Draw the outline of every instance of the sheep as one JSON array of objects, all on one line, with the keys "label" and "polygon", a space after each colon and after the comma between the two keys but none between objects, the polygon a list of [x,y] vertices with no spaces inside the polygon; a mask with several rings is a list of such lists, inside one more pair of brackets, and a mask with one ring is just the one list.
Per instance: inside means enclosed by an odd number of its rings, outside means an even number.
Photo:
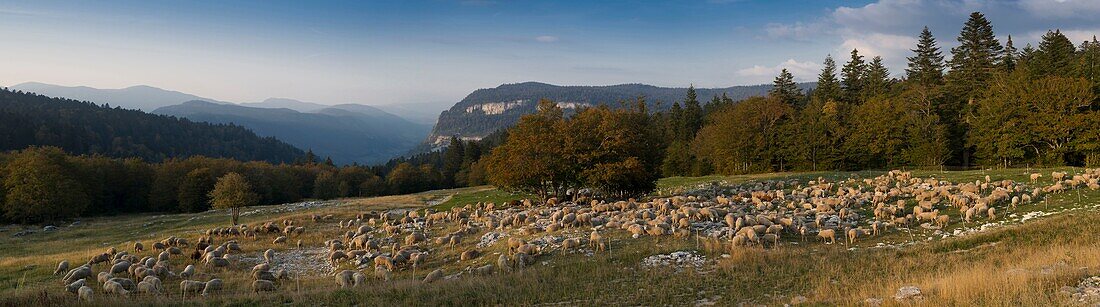
[{"label": "sheep", "polygon": [[137,284],[137,292],[141,293],[150,294],[159,294],[160,292],[158,287],[154,284],[146,281],[142,281]]},{"label": "sheep", "polygon": [[443,277],[443,273],[442,269],[436,269],[430,273],[423,279],[423,283],[431,283],[440,279]]},{"label": "sheep", "polygon": [[178,275],[182,278],[189,278],[193,276],[195,272],[195,266],[193,265],[187,265]]},{"label": "sheep", "polygon": [[186,298],[188,294],[198,294],[206,287],[206,283],[197,281],[189,280],[185,280],[180,282],[181,296]]},{"label": "sheep", "polygon": [[342,260],[349,259],[348,255],[342,251],[334,251],[330,253],[329,258],[330,263],[335,266],[338,262],[338,261]]},{"label": "sheep", "polygon": [[835,243],[835,230],[831,229],[826,229],[819,231],[818,235],[822,240],[828,242],[825,244],[830,244]]},{"label": "sheep", "polygon": [[946,215],[940,215],[936,217],[935,222],[938,227],[943,228],[950,222],[950,216]]},{"label": "sheep", "polygon": [[355,272],[352,277],[353,283],[355,287],[362,286],[366,284],[366,275],[363,274],[359,272]]},{"label": "sheep", "polygon": [[274,281],[277,279],[274,274],[270,271],[265,270],[263,271],[254,271],[252,272],[252,276],[254,280],[265,280]]},{"label": "sheep", "polygon": [[343,270],[335,275],[336,284],[341,288],[350,288],[354,286],[354,279],[353,279],[355,272],[351,270]]},{"label": "sheep", "polygon": [[69,284],[77,280],[86,278],[91,276],[92,272],[90,266],[85,265],[72,270],[63,278],[64,283]]},{"label": "sheep", "polygon": [[87,302],[92,302],[93,300],[93,296],[94,292],[92,288],[87,286],[86,286],[81,285],[77,292],[79,299],[84,301]]},{"label": "sheep", "polygon": [[211,267],[216,268],[228,267],[230,264],[229,260],[219,257],[213,257],[215,258],[211,258],[207,265]]},{"label": "sheep", "polygon": [[508,255],[504,253],[501,253],[497,261],[497,265],[501,270],[506,272],[512,268],[512,262]]},{"label": "sheep", "polygon": [[101,272],[97,274],[97,282],[102,283],[104,283],[109,280],[113,278],[112,274],[108,272]]},{"label": "sheep", "polygon": [[202,291],[202,296],[208,296],[222,290],[223,286],[223,280],[215,278],[208,281],[204,284]]},{"label": "sheep", "polygon": [[127,271],[131,265],[131,263],[127,261],[122,261],[118,263],[117,263],[111,267],[110,272],[112,274],[116,274],[124,272],[128,272]]},{"label": "sheep", "polygon": [[1051,175],[1054,182],[1058,182],[1063,180],[1067,174],[1068,173],[1062,172],[1052,172]]},{"label": "sheep", "polygon": [[866,236],[867,232],[865,230],[857,228],[852,228],[847,231],[847,237],[849,246],[850,245],[854,244],[857,239],[858,238],[862,236]]},{"label": "sheep", "polygon": [[116,294],[120,296],[127,297],[129,296],[129,291],[124,288],[120,283],[112,281],[107,281],[109,282],[104,283],[103,288],[105,293],[110,294]]},{"label": "sheep", "polygon": [[67,285],[66,286],[66,290],[71,293],[77,293],[78,290],[86,285],[86,283],[87,283],[85,279],[81,279]]},{"label": "sheep", "polygon": [[254,293],[265,292],[269,292],[276,291],[277,289],[274,282],[265,280],[257,280],[252,283],[252,290]]},{"label": "sheep", "polygon": [[99,254],[90,258],[88,262],[89,265],[94,265],[100,263],[104,263],[110,261],[111,257],[111,255],[107,253],[102,253],[104,254]]},{"label": "sheep", "polygon": [[463,252],[460,256],[460,261],[465,261],[472,260],[480,256],[480,252],[476,250],[468,250]]},{"label": "sheep", "polygon": [[69,270],[70,265],[68,261],[61,261],[58,265],[53,274],[56,275],[60,275],[65,272]]},{"label": "sheep", "polygon": [[274,258],[274,255],[275,253],[273,249],[268,249],[263,253],[263,257],[266,263],[272,263]]},{"label": "sheep", "polygon": [[287,242],[288,238],[285,236],[280,236],[275,239],[274,239],[272,244],[276,244],[276,245],[280,244],[284,244]]},{"label": "sheep", "polygon": [[567,250],[579,247],[581,244],[581,242],[579,238],[569,238],[562,241],[561,249],[564,250],[562,251]]},{"label": "sheep", "polygon": [[1033,173],[1031,174],[1030,175],[1030,179],[1031,183],[1035,184],[1037,180],[1042,177],[1042,174],[1037,173]]},{"label": "sheep", "polygon": [[389,271],[393,271],[395,266],[391,258],[386,256],[376,256],[373,261],[376,269],[380,267],[385,267]]}]

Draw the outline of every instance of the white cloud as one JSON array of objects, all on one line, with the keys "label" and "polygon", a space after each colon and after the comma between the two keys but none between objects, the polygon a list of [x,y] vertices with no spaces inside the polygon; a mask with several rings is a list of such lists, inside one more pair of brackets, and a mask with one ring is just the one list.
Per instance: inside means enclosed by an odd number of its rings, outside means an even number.
[{"label": "white cloud", "polygon": [[539,36],[535,37],[536,41],[544,43],[549,43],[556,42],[560,39],[558,37],[554,36],[546,35],[542,35],[544,36]]},{"label": "white cloud", "polygon": [[755,65],[751,67],[737,70],[736,74],[749,80],[759,81],[768,80],[778,75],[782,69],[786,69],[791,72],[795,79],[800,81],[807,80],[812,80],[822,68],[820,64],[812,62],[799,62],[793,59],[789,59],[774,66],[770,67]]},{"label": "white cloud", "polygon": [[777,39],[790,39],[798,41],[807,41],[821,33],[822,25],[816,23],[806,24],[799,22],[792,24],[770,23],[765,26],[764,32],[768,38]]},{"label": "white cloud", "polygon": [[1045,18],[1085,18],[1094,19],[1100,12],[1100,1],[1092,0],[1020,0],[1018,4],[1022,8],[1028,12],[1037,16]]}]

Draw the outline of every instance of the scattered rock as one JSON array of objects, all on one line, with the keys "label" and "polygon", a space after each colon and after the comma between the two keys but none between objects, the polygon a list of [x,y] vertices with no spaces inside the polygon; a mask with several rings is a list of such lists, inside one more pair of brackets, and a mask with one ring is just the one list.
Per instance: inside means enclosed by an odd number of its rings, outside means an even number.
[{"label": "scattered rock", "polygon": [[48,225],[43,228],[43,231],[47,232],[54,231],[58,230],[59,228],[56,226],[50,225]]},{"label": "scattered rock", "polygon": [[916,300],[923,299],[921,291],[918,287],[914,286],[905,286],[900,288],[899,288],[894,297],[894,299],[899,301],[910,300]]},{"label": "scattered rock", "polygon": [[690,267],[701,268],[706,261],[705,256],[700,255],[693,251],[679,251],[668,254],[662,254],[650,256],[642,260],[642,265],[652,267],[663,266],[686,267]]},{"label": "scattered rock", "polygon": [[1100,303],[1100,276],[1094,276],[1083,279],[1076,287],[1065,286],[1060,289],[1060,292],[1070,295],[1074,300],[1083,303],[1089,303],[1091,304]]},{"label": "scattered rock", "polygon": [[485,233],[480,239],[480,242],[475,245],[479,248],[486,248],[492,245],[496,242],[503,238],[509,236],[505,233],[501,232],[491,232],[493,231]]}]

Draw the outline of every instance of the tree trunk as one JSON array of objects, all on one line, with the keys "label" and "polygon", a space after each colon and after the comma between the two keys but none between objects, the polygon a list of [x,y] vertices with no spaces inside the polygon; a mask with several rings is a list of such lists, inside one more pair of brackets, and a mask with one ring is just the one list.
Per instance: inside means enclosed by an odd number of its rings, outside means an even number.
[{"label": "tree trunk", "polygon": [[238,222],[240,214],[240,208],[238,207],[232,209],[232,222],[233,226],[239,225],[238,224]]}]

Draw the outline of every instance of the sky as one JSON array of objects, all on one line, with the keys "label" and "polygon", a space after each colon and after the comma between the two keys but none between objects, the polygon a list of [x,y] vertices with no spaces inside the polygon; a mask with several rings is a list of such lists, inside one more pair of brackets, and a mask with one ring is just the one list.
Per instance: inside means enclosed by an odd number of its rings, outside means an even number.
[{"label": "sky", "polygon": [[853,47],[865,54],[882,56],[894,76],[900,76],[923,25],[930,28],[947,55],[970,11],[985,12],[1002,42],[1010,34],[1018,47],[1035,42],[1049,29],[1059,28],[1076,43],[1100,33],[1100,0],[948,0],[808,1],[694,0],[662,1],[532,1],[476,0],[378,1],[20,1],[0,0],[0,85],[8,86],[31,81],[63,85],[108,88],[149,85],[225,101],[248,102],[278,96],[326,104],[347,103],[383,104],[456,102],[475,89],[528,81],[565,85],[601,85],[636,83],[680,87],[717,87],[769,83],[782,67],[791,70],[798,81],[814,81],[825,56],[831,54],[842,64]]}]

